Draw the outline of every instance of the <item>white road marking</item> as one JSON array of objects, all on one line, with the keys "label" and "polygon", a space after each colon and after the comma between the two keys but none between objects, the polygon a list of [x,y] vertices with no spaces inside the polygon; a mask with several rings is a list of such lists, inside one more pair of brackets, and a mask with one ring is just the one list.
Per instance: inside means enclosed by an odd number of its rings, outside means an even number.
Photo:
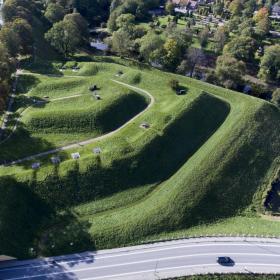
[{"label": "white road marking", "polygon": [[[139,274],[144,273],[155,272],[155,269],[151,269],[153,270],[145,270],[136,272],[132,272],[119,274],[109,275],[96,277],[90,278],[80,278],[80,280],[92,280],[108,278],[124,276]],[[156,270],[157,272],[161,271],[172,270],[177,269],[175,270],[182,269],[189,269],[197,267],[201,267],[208,266],[206,267],[212,266],[216,266],[220,267],[220,266],[216,264],[211,263],[209,264],[190,265],[173,267],[163,268],[159,268]],[[236,263],[236,265],[243,266],[251,266],[249,265],[258,266],[267,266],[280,267],[280,264],[263,264],[245,263]]]},{"label": "white road marking", "polygon": [[[16,280],[30,278],[42,277],[52,275],[57,275],[78,272],[108,268],[123,266],[132,265],[136,264],[152,262],[169,260],[185,258],[194,257],[209,256],[226,255],[249,256],[258,256],[267,257],[265,256],[274,257],[279,257],[280,259],[280,254],[267,254],[245,253],[235,253],[225,252],[222,252],[218,253],[196,254],[183,255],[179,256],[175,256],[163,258],[157,258],[131,262],[127,263],[114,264],[110,265],[96,267],[92,267],[76,269],[65,271],[56,272],[40,274],[36,275],[19,277],[13,278],[7,278],[4,280]],[[280,267],[280,263],[279,265],[275,265]]]},{"label": "white road marking", "polygon": [[[134,272],[130,272],[118,274],[111,275],[101,276],[90,278],[79,278],[82,280],[92,280],[108,278],[123,276],[139,274],[144,273],[154,272],[155,270],[153,269],[149,269],[151,270],[145,270]],[[156,270],[157,272],[161,271],[170,270],[176,269],[176,270],[184,268],[191,268],[207,266],[219,266],[216,264],[211,263],[209,264],[200,264],[190,265],[176,266],[172,267],[160,268]],[[263,264],[245,263],[236,263],[236,265],[244,266],[246,265],[251,266],[249,265],[260,266],[267,266],[280,267],[280,265],[278,264]]]},{"label": "white road marking", "polygon": [[[273,244],[264,244],[254,243],[256,244],[250,243],[246,244],[242,243],[235,243],[223,242],[225,243],[220,243],[214,244],[216,243],[202,244],[193,244],[179,245],[171,247],[152,249],[146,249],[144,248],[137,252],[127,252],[120,254],[115,254],[102,256],[98,256],[98,252],[97,254],[93,254],[92,257],[87,257],[69,261],[61,261],[57,260],[58,265],[59,264],[69,264],[91,260],[99,260],[103,259],[120,257],[134,255],[150,253],[170,250],[186,248],[206,247],[213,246],[247,246],[252,247],[256,246],[267,247],[273,247],[280,248],[280,243],[279,245]],[[19,270],[29,268],[50,267],[50,264],[43,264],[41,265],[36,265],[32,266],[32,265],[17,267],[5,268],[1,269],[0,267],[0,272],[4,271],[13,270]],[[222,254],[218,252],[217,254]]]}]

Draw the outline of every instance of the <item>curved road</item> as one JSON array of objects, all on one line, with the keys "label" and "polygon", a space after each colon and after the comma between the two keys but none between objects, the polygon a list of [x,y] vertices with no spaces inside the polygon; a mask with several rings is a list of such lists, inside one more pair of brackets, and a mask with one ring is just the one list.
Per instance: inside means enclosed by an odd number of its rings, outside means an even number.
[{"label": "curved road", "polygon": [[124,124],[115,130],[108,133],[91,139],[68,145],[51,150],[33,155],[20,159],[4,164],[7,165],[14,165],[28,160],[32,160],[41,157],[51,154],[58,153],[56,152],[68,150],[74,148],[79,148],[86,145],[90,144],[108,137],[113,135],[133,121],[145,112],[150,109],[150,107],[154,105],[155,100],[153,96],[147,91],[139,88],[116,80],[111,80],[114,82],[127,87],[134,90],[142,93],[146,95],[150,98],[150,102],[148,106],[142,111],[135,116]]},{"label": "curved road", "polygon": [[[157,243],[146,245],[116,249],[91,252],[58,257],[51,259],[45,259],[29,261],[15,261],[0,264],[0,279],[5,280],[13,280],[28,279],[41,280],[45,279],[74,280],[97,280],[101,279],[116,280],[146,280],[163,279],[168,277],[172,277],[213,272],[218,273],[280,273],[280,239],[273,239],[221,237],[217,238],[197,238]],[[233,266],[222,266],[216,263],[217,256],[228,256],[235,262]],[[55,260],[56,264],[52,264],[51,260]]]}]

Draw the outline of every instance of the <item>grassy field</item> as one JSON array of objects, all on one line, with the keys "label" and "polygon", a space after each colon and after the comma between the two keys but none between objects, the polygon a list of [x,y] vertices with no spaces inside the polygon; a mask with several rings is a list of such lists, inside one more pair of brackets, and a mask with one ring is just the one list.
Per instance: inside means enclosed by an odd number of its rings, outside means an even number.
[{"label": "grassy field", "polygon": [[[98,58],[101,62],[83,62],[79,72],[70,75],[77,75],[78,81],[92,79],[101,85],[101,89],[115,87],[114,91],[129,90],[124,86],[116,85],[108,81],[115,79],[147,91],[154,96],[155,102],[151,108],[112,136],[94,143],[59,154],[64,161],[54,167],[50,162],[50,155],[38,160],[42,163],[41,169],[34,171],[30,169],[31,161],[14,166],[0,168],[0,187],[4,176],[9,176],[18,182],[31,188],[35,195],[56,212],[43,220],[34,243],[38,254],[51,255],[93,248],[105,248],[162,238],[182,237],[197,234],[279,234],[280,223],[261,219],[256,214],[263,211],[262,204],[271,179],[279,166],[279,150],[280,112],[276,107],[265,101],[210,85],[202,82],[160,71],[128,61],[115,58]],[[187,94],[179,96],[169,87],[169,81],[174,78],[178,79],[181,86],[186,88]],[[72,83],[76,78],[39,76],[39,79],[67,80]],[[100,156],[92,155],[92,149],[98,146],[103,150]],[[71,159],[70,154],[78,151],[82,157],[77,161]],[[39,87],[45,85],[39,82],[28,94],[35,94]],[[143,121],[150,123],[150,129],[138,128]],[[73,247],[68,246],[70,242],[77,239],[84,240]],[[44,108],[40,108],[41,115],[50,105],[56,107],[50,103]],[[65,110],[71,107],[72,102],[65,102]],[[69,234],[61,234],[68,226]],[[116,77],[117,71],[122,71],[123,75]],[[141,91],[134,90],[135,98]],[[83,229],[73,234],[76,227]],[[64,75],[71,74],[68,69]]]},{"label": "grassy field", "polygon": [[[15,99],[14,108],[14,120],[20,116],[20,118],[17,124],[17,129],[11,138],[4,143],[0,145],[3,151],[0,160],[12,160],[24,157],[34,153],[38,153],[75,142],[84,140],[102,135],[115,129],[120,126],[145,108],[149,102],[147,97],[142,96],[111,81],[109,74],[96,73],[96,76],[79,76],[51,77],[30,74],[21,76],[20,79],[18,94]],[[95,96],[88,88],[95,84],[100,88],[96,92],[102,99],[97,101]],[[15,123],[12,118],[9,127],[11,131]],[[81,68],[81,73],[85,72],[87,66]],[[24,142],[24,146],[20,144]]]}]

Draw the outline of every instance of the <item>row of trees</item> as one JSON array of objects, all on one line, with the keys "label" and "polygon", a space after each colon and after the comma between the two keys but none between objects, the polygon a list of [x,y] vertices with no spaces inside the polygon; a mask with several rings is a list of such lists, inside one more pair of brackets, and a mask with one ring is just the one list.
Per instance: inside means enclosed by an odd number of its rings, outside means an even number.
[{"label": "row of trees", "polygon": [[[163,27],[155,16],[148,32],[134,23],[140,21],[130,13],[120,15],[114,18],[114,30],[111,43],[112,50],[124,56],[133,56],[156,65],[160,65],[169,70],[184,74],[188,72],[191,77],[197,65],[208,63],[203,50],[211,40],[211,48],[217,56],[215,69],[207,74],[206,79],[210,82],[234,89],[241,89],[245,83],[244,78],[247,72],[247,67],[254,71],[258,71],[258,77],[265,82],[279,84],[280,80],[280,44],[267,45],[267,40],[270,40],[271,23],[269,17],[273,2],[269,0],[263,1],[248,0],[250,1],[239,0],[227,1],[217,0],[209,11],[226,19],[230,18],[224,26],[217,27],[215,33],[207,24],[202,30],[195,27],[196,21],[192,13],[182,17],[187,20],[185,30],[179,31],[176,27],[178,20],[181,16],[169,17],[167,29],[162,33]],[[174,14],[174,5],[167,0],[166,8],[167,14]],[[202,48],[192,48],[192,36],[196,36]],[[279,105],[279,90],[275,90],[271,99]],[[262,94],[263,90],[253,85],[253,89],[256,94]]]},{"label": "row of trees", "polygon": [[5,25],[1,27],[0,34],[0,110],[4,109],[7,96],[10,90],[11,78],[12,73],[15,71],[17,57],[20,55],[27,55],[33,52],[33,42],[34,42],[32,26],[33,14],[38,14],[38,6],[31,0],[6,0],[2,10],[2,14],[5,24]]}]

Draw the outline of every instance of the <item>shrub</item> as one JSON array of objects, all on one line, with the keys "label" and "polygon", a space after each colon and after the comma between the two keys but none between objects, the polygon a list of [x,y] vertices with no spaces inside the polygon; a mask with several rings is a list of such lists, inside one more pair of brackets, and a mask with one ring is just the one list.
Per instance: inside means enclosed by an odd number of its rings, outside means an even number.
[{"label": "shrub", "polygon": [[175,79],[173,79],[169,81],[169,86],[170,84],[171,89],[175,91],[178,90],[179,86],[179,81]]},{"label": "shrub", "polygon": [[271,101],[277,105],[278,106],[280,106],[280,89],[278,88],[273,92]]}]

